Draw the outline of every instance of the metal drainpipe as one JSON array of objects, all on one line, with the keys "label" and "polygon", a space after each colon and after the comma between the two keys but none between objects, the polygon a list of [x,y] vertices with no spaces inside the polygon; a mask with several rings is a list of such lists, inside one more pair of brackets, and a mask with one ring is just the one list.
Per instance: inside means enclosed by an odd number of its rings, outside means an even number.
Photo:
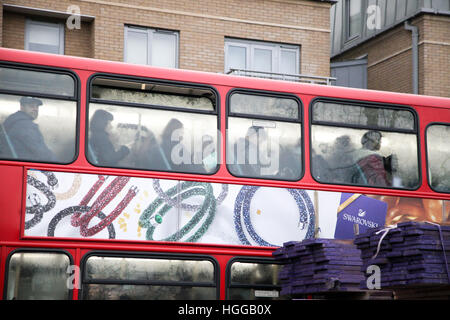
[{"label": "metal drainpipe", "polygon": [[419,73],[418,56],[418,42],[419,38],[418,27],[416,26],[411,25],[408,21],[405,21],[404,26],[406,31],[407,30],[412,31],[412,56],[413,70],[412,75],[413,93],[415,94],[419,94],[418,89],[419,85],[418,80]]}]

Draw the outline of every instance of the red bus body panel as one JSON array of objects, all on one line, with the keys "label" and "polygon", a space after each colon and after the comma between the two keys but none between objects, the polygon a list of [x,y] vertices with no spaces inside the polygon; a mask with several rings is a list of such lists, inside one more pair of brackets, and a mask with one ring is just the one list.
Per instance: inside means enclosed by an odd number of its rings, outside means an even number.
[{"label": "red bus body panel", "polygon": [[[25,64],[70,70],[78,76],[80,85],[79,136],[78,157],[72,164],[65,165],[7,161],[0,160],[0,250],[0,292],[3,291],[5,267],[8,254],[16,248],[61,248],[71,253],[77,266],[84,254],[93,250],[106,250],[132,252],[156,252],[202,254],[214,257],[220,265],[220,298],[224,300],[226,287],[225,274],[225,267],[230,258],[238,256],[271,257],[274,247],[233,246],[185,243],[112,240],[95,240],[34,238],[30,239],[23,236],[22,231],[25,202],[26,170],[31,169],[96,174],[127,176],[142,178],[174,179],[245,185],[251,185],[371,194],[450,200],[450,194],[433,192],[427,182],[425,129],[427,125],[434,122],[443,122],[450,123],[450,98],[445,98],[369,90],[365,90],[251,78],[184,70],[168,69],[75,57],[37,53],[18,50],[0,48],[0,61],[19,64]],[[86,95],[88,78],[96,73],[120,75],[210,85],[216,89],[220,97],[220,128],[226,128],[226,98],[229,91],[234,88],[242,88],[296,94],[303,104],[303,120],[304,176],[300,181],[294,182],[240,178],[232,176],[226,169],[224,152],[219,172],[211,176],[137,170],[99,168],[92,165],[86,160],[85,151]],[[310,102],[317,97],[325,97],[401,105],[412,107],[418,114],[421,186],[416,190],[404,190],[335,185],[318,183],[311,177],[309,150],[310,150],[309,109]],[[225,135],[222,130],[222,145],[225,145]],[[78,299],[78,291],[75,289],[73,298]]]}]

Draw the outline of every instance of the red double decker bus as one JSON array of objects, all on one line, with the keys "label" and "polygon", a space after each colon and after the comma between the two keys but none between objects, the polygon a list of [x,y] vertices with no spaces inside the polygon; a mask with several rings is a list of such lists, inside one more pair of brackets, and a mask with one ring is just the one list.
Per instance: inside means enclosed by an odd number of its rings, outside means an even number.
[{"label": "red double decker bus", "polygon": [[450,220],[450,99],[446,98],[354,89],[152,67],[0,48],[0,292],[5,299],[282,299],[278,277],[280,267],[271,256],[274,249],[286,242],[318,237],[348,239],[371,228],[411,220],[445,223]]}]

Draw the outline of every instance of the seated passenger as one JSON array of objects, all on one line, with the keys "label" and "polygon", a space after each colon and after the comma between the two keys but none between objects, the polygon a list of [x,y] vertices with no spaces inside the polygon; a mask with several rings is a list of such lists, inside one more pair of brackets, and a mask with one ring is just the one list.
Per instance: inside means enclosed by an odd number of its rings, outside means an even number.
[{"label": "seated passenger", "polygon": [[163,131],[161,136],[161,140],[162,156],[164,161],[164,165],[167,169],[165,170],[182,171],[190,171],[191,161],[191,156],[189,151],[185,147],[183,143],[184,133],[184,127],[182,122],[178,119],[172,118],[167,124]]},{"label": "seated passenger", "polygon": [[385,157],[384,158],[384,165],[387,175],[387,180],[390,186],[399,187],[404,187],[403,184],[402,179],[400,176],[398,170],[399,172],[398,157],[394,154],[389,155],[391,156]]},{"label": "seated passenger", "polygon": [[354,177],[353,183],[377,186],[390,186],[385,167],[385,158],[381,155],[378,152],[381,146],[381,140],[382,136],[379,131],[371,130],[364,134],[361,139],[362,148],[356,150],[351,153],[354,163],[358,165],[360,170],[360,174]]},{"label": "seated passenger", "polygon": [[95,112],[90,121],[90,131],[89,142],[92,147],[100,165],[112,166],[116,166],[120,160],[124,159],[129,153],[129,148],[125,146],[121,146],[119,150],[116,151],[110,139],[110,132],[112,128],[111,122],[114,118],[111,113],[101,109],[95,110]]},{"label": "seated passenger", "polygon": [[217,165],[217,157],[216,146],[214,142],[213,137],[209,135],[204,135],[202,138],[202,145],[201,152],[195,154],[193,161],[193,171],[200,173],[212,173],[216,169]]},{"label": "seated passenger", "polygon": [[37,124],[32,122],[38,118],[40,106],[43,104],[41,100],[33,97],[22,97],[20,100],[20,110],[15,113],[10,115],[4,122],[4,128],[19,159],[42,161],[57,162],[58,160],[54,153],[50,150],[46,144],[43,136]]},{"label": "seated passenger", "polygon": [[295,145],[286,145],[282,144],[280,145],[279,160],[279,167],[280,169],[275,177],[280,177],[284,179],[292,180],[296,180],[300,178],[302,157],[301,156],[301,147],[300,142]]},{"label": "seated passenger", "polygon": [[[312,169],[313,177],[322,182],[328,182],[333,181],[333,178],[330,173],[330,168],[328,163],[324,156],[322,156],[322,154],[318,153],[313,149],[312,150],[312,163],[311,165]],[[319,147],[322,151],[322,153],[327,155],[327,152],[328,146],[323,143],[319,145]]]},{"label": "seated passenger", "polygon": [[231,163],[230,166],[235,173],[240,176],[249,177],[260,176],[261,171],[260,158],[259,146],[260,142],[260,131],[264,131],[262,127],[252,126],[248,128],[245,138],[240,138],[237,140],[233,150],[234,154],[234,163]]},{"label": "seated passenger", "polygon": [[[355,170],[355,165],[352,153],[355,149],[351,141],[351,137],[347,135],[343,135],[336,138],[333,144],[328,148],[327,146],[326,150],[325,155],[329,155],[325,159],[328,165],[328,170],[327,174],[329,179],[326,180],[335,183],[355,183],[351,180]],[[325,148],[324,146],[321,148]]]},{"label": "seated passenger", "polygon": [[147,130],[141,134],[138,144],[136,145],[135,156],[136,156],[135,165],[139,168],[154,170],[158,170],[165,171],[170,170],[170,165],[166,159],[158,142],[153,131]]},{"label": "seated passenger", "polygon": [[256,173],[246,164],[245,139],[241,137],[237,139],[235,143],[230,143],[228,148],[227,157],[227,165],[230,171],[233,175],[242,176],[252,176]]}]

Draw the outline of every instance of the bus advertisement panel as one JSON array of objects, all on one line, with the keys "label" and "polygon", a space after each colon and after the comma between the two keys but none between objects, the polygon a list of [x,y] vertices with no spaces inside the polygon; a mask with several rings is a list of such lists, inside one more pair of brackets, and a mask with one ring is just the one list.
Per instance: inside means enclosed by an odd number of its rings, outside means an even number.
[{"label": "bus advertisement panel", "polygon": [[390,196],[380,196],[351,193],[199,182],[176,180],[142,178],[32,170],[28,170],[26,195],[27,203],[24,224],[24,236],[88,239],[109,239],[139,241],[189,242],[224,245],[279,246],[288,241],[299,241],[316,237],[349,239],[370,229],[409,220],[430,221],[437,223],[450,222],[450,201]]}]

